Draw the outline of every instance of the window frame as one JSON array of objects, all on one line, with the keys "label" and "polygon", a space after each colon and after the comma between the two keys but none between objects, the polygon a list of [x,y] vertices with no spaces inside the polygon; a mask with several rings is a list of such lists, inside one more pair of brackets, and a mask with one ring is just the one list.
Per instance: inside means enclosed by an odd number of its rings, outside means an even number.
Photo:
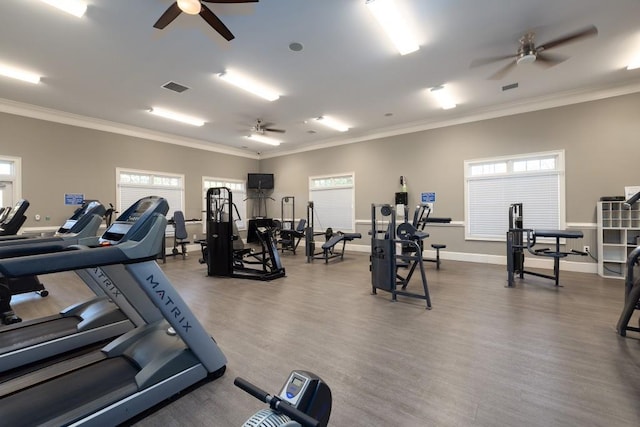
[{"label": "window frame", "polygon": [[12,189],[12,200],[10,205],[13,206],[16,202],[22,198],[22,189],[21,184],[22,178],[21,157],[17,157],[2,155],[0,155],[0,162],[10,164],[10,174],[0,174],[0,182],[7,182],[11,183]]},{"label": "window frame", "polygon": [[[313,176],[308,177],[309,200],[314,202],[314,213],[318,219],[322,218],[322,214],[317,216],[318,205],[315,204],[314,194],[319,194],[319,192],[326,191],[350,189],[350,214],[344,216],[345,225],[349,223],[348,227],[339,227],[336,225],[326,224],[322,224],[314,222],[315,231],[324,231],[317,228],[318,226],[322,227],[324,226],[336,228],[334,231],[338,231],[355,232],[355,191],[356,181],[355,172],[346,172],[342,173],[337,173]],[[346,177],[347,182],[343,182]]]},{"label": "window frame", "polygon": [[[527,153],[468,160],[464,160],[464,192],[465,214],[465,240],[492,241],[505,241],[508,224],[508,219],[504,219],[504,232],[499,234],[484,234],[472,233],[472,228],[475,228],[472,217],[475,213],[471,211],[471,198],[475,196],[470,193],[470,186],[483,180],[487,181],[493,181],[499,185],[500,179],[505,179],[503,185],[513,185],[520,178],[530,178],[534,180],[540,177],[538,184],[544,181],[544,177],[557,178],[557,211],[552,214],[550,218],[557,216],[557,225],[553,227],[545,226],[543,228],[566,229],[565,166],[565,154],[564,149],[544,152]],[[514,170],[516,165],[524,162],[528,165],[534,166],[535,162],[555,158],[555,165],[554,169],[542,168],[518,171]],[[502,163],[506,164],[506,171],[500,172],[490,171],[491,167],[485,167],[489,165],[496,165]],[[525,227],[532,228],[537,228],[534,220],[527,220],[527,209],[524,208]],[[500,213],[499,218],[508,218],[508,202],[506,206],[500,206],[500,210],[504,209],[504,214]],[[488,172],[473,175],[472,170],[480,166]],[[518,203],[522,200],[511,200],[510,203]]]},{"label": "window frame", "polygon": [[[180,202],[178,207],[172,205],[170,200],[170,209],[167,214],[168,218],[172,216],[173,212],[177,210],[185,211],[185,175],[167,172],[155,171],[116,167],[116,206],[118,211],[122,212],[130,206],[123,206],[122,188],[133,188],[148,189],[152,195],[156,195],[163,196],[163,194],[159,194],[153,191],[155,189],[176,190],[180,190]],[[147,176],[150,178],[150,184],[145,184],[126,182],[122,182],[122,178],[123,174]],[[154,184],[154,178],[163,178],[178,179],[178,185]]]},{"label": "window frame", "polygon": [[[202,190],[203,198],[202,200],[203,214],[206,213],[206,195],[208,188],[215,187],[227,187],[231,189],[235,205],[243,219],[235,222],[238,230],[246,230],[248,226],[247,211],[247,184],[246,180],[220,177],[202,176]],[[219,183],[219,185],[206,186],[206,181]],[[206,218],[203,222],[203,232],[206,233]],[[243,189],[237,190],[236,185],[241,185]],[[242,196],[239,200],[236,196],[237,194],[241,194]],[[241,202],[242,207],[240,207],[238,201]]]}]

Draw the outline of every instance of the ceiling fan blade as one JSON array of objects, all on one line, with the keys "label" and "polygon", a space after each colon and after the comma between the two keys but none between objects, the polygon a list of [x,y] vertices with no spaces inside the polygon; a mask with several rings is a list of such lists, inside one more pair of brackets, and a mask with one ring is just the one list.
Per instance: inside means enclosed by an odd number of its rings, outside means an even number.
[{"label": "ceiling fan blade", "polygon": [[546,43],[540,46],[536,47],[537,51],[547,50],[558,46],[564,44],[580,40],[581,39],[594,36],[598,34],[597,28],[593,25],[585,28],[569,34],[555,40]]},{"label": "ceiling fan blade", "polygon": [[181,10],[178,6],[177,2],[174,2],[163,14],[153,26],[154,27],[159,29],[163,29],[170,23],[178,16],[181,14]]},{"label": "ceiling fan blade", "polygon": [[209,9],[205,6],[203,4],[200,13],[201,17],[213,28],[220,34],[228,41],[234,40],[234,35],[230,31],[214,13]]},{"label": "ceiling fan blade", "polygon": [[513,54],[508,54],[510,55],[505,55],[493,57],[483,58],[473,60],[470,65],[470,68],[474,68],[480,66],[508,59],[514,58],[516,56]]},{"label": "ceiling fan blade", "polygon": [[508,64],[497,71],[487,79],[491,80],[499,80],[501,79],[509,73],[516,65],[516,61],[514,58],[514,60],[508,63]]},{"label": "ceiling fan blade", "polygon": [[547,53],[539,53],[536,55],[536,59],[535,63],[548,67],[552,67],[565,61],[569,58],[563,55]]},{"label": "ceiling fan blade", "polygon": [[266,131],[278,133],[285,133],[286,131],[281,129],[269,128],[262,128]]}]

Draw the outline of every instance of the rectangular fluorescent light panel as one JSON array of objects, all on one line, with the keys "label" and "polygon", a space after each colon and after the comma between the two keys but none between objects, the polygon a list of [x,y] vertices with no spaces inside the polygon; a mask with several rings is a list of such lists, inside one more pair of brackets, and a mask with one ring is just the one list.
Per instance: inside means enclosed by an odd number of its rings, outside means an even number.
[{"label": "rectangular fluorescent light panel", "polygon": [[151,113],[158,116],[169,119],[196,126],[203,126],[205,122],[204,120],[178,113],[167,110],[160,108],[154,107],[149,110],[150,114]]},{"label": "rectangular fluorescent light panel", "polygon": [[430,93],[434,96],[441,106],[441,108],[445,110],[455,108],[457,104],[453,100],[450,94],[444,86],[437,86],[430,89]]},{"label": "rectangular fluorescent light panel", "polygon": [[40,82],[40,76],[33,73],[0,64],[0,75],[11,78],[20,80],[31,83],[36,84]]},{"label": "rectangular fluorescent light panel", "polygon": [[402,56],[418,50],[419,46],[417,42],[408,29],[406,20],[401,15],[394,1],[395,0],[365,0],[369,10],[380,24],[387,35],[400,53]]},{"label": "rectangular fluorescent light panel", "polygon": [[281,142],[281,141],[267,137],[260,135],[256,134],[252,134],[248,136],[245,138],[255,141],[274,146],[279,146]]},{"label": "rectangular fluorescent light panel", "polygon": [[84,1],[76,0],[41,0],[42,2],[50,5],[79,18],[83,16],[87,9],[87,5]]},{"label": "rectangular fluorescent light panel", "polygon": [[269,101],[274,101],[279,99],[280,95],[274,91],[255,81],[247,77],[228,70],[217,75],[222,80],[235,86]]},{"label": "rectangular fluorescent light panel", "polygon": [[348,126],[330,117],[326,116],[322,116],[315,119],[318,122],[329,128],[342,132],[345,132],[349,130]]},{"label": "rectangular fluorescent light panel", "polygon": [[640,55],[639,55],[627,66],[627,70],[632,70],[640,68]]}]

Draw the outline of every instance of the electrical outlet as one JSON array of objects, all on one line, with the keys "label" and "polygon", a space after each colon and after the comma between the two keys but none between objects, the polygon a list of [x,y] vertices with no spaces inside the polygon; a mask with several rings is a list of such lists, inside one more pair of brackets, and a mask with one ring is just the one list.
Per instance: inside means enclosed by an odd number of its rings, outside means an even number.
[{"label": "electrical outlet", "polygon": [[583,247],[583,252],[590,253],[590,246],[586,245],[584,246]]}]

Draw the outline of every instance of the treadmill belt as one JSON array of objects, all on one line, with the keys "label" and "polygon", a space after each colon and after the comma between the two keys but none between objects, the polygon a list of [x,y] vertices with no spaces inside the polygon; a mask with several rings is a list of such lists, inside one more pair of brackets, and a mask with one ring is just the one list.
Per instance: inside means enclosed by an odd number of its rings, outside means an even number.
[{"label": "treadmill belt", "polygon": [[81,320],[77,317],[74,316],[70,317],[59,317],[49,321],[30,325],[26,327],[9,330],[0,334],[2,345],[0,349],[0,354],[31,346],[52,340],[60,337],[69,335],[77,331],[77,326]]},{"label": "treadmill belt", "polygon": [[[11,426],[31,426],[45,424],[55,419],[54,423],[59,425],[71,422],[75,419],[88,414],[136,392],[137,388],[135,376],[140,370],[124,356],[107,359],[37,385],[0,399],[0,418],[2,425]],[[77,408],[82,408],[82,413],[78,413]]]}]

